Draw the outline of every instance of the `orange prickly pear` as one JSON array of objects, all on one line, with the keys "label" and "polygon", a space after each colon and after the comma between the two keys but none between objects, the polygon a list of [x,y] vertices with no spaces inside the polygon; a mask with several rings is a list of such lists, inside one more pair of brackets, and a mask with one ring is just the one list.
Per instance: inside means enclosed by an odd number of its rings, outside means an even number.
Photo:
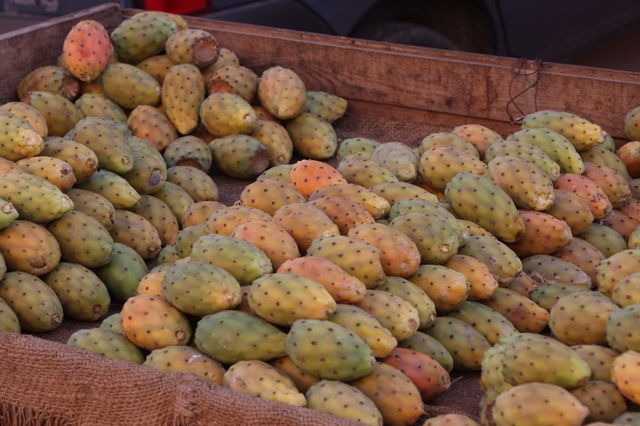
[{"label": "orange prickly pear", "polygon": [[63,55],[65,67],[76,77],[82,81],[89,82],[95,80],[107,66],[113,53],[113,48],[109,39],[109,35],[103,26],[98,22],[91,20],[85,20],[77,23],[67,35],[64,42],[63,49]]}]

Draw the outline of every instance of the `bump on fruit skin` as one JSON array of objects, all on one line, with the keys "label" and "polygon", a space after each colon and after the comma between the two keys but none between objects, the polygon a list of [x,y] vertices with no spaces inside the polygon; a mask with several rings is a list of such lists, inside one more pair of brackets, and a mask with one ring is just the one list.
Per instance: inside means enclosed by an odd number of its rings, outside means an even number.
[{"label": "bump on fruit skin", "polygon": [[85,329],[79,330],[72,334],[67,342],[69,346],[93,352],[102,356],[142,364],[144,360],[144,356],[141,350],[131,342],[123,335],[114,331],[102,328],[95,328],[91,329]]},{"label": "bump on fruit skin", "polygon": [[382,426],[383,419],[381,414],[377,407],[366,395],[356,388],[339,381],[333,381],[324,380],[312,385],[306,392],[306,396],[309,408],[325,412],[371,426]]},{"label": "bump on fruit skin", "polygon": [[217,361],[227,364],[231,364],[243,360],[259,360],[268,361],[285,355],[285,342],[286,334],[279,329],[256,316],[248,313],[237,311],[222,311],[217,313],[203,317],[197,324],[194,336],[195,345],[201,351]]},{"label": "bump on fruit skin", "polygon": [[25,272],[14,271],[6,273],[0,284],[0,296],[16,314],[22,330],[28,332],[46,332],[56,329],[63,321],[63,309],[59,299],[53,290],[37,277]]},{"label": "bump on fruit skin", "polygon": [[298,320],[292,325],[285,342],[285,349],[287,354],[297,366],[306,372],[323,379],[350,381],[366,376],[373,371],[375,360],[368,345],[359,337],[344,327],[328,321],[316,320]]},{"label": "bump on fruit skin", "polygon": [[494,157],[488,164],[487,172],[491,179],[507,193],[514,201],[518,207],[531,210],[542,211],[546,210],[553,204],[554,198],[554,191],[552,182],[547,176],[542,169],[527,161],[519,158],[509,157]]},{"label": "bump on fruit skin", "polygon": [[[410,213],[408,214],[399,216],[392,220],[390,226],[394,229],[404,234],[413,241],[420,255],[421,263],[437,264],[441,264],[445,263],[453,257],[457,252],[461,244],[458,232],[458,230],[439,217],[422,213]],[[395,274],[393,275],[408,276],[412,273],[407,274],[411,269],[414,274],[419,262],[414,261],[409,269],[403,274]],[[383,255],[383,261],[387,260]]]},{"label": "bump on fruit skin", "polygon": [[223,385],[232,389],[255,397],[259,397],[278,402],[288,403],[292,405],[304,407],[307,403],[305,396],[297,390],[294,383],[287,375],[268,364],[264,362],[256,360],[250,361],[240,361],[231,366],[224,375],[223,380]]},{"label": "bump on fruit skin", "polygon": [[[524,220],[518,213],[514,203],[504,191],[487,178],[469,173],[461,173],[452,179],[447,186],[445,194],[447,200],[458,217],[470,220],[480,225],[505,242],[513,242],[518,240],[525,232]],[[470,192],[474,197],[467,197]]]},{"label": "bump on fruit skin", "polygon": [[161,349],[157,349],[151,352],[146,358],[143,364],[148,367],[174,372],[195,374],[207,380],[217,384],[222,384],[223,376],[225,372],[224,368],[216,361],[212,359],[195,349],[190,347],[180,346],[169,346]]}]

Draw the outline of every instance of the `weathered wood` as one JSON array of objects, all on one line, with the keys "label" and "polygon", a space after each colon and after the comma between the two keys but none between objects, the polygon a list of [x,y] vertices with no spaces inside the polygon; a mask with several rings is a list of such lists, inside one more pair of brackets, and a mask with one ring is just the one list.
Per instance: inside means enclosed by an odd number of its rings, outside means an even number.
[{"label": "weathered wood", "polygon": [[[524,79],[514,74],[515,59],[359,40],[187,17],[191,27],[209,30],[217,36],[222,44],[238,53],[244,64],[259,71],[276,64],[292,68],[302,75],[310,88],[332,91],[350,99],[464,116],[470,119],[482,119],[506,122],[510,119],[506,109],[510,99],[509,87],[513,79],[512,93],[517,93],[526,86]],[[615,137],[624,137],[622,122],[627,111],[640,103],[640,73],[592,68],[560,64],[544,63],[541,67],[540,80],[537,92],[537,109],[554,109],[574,112],[600,124]],[[535,111],[535,91],[531,90],[518,99],[518,104],[525,113]],[[136,11],[126,10],[125,15]]]},{"label": "weathered wood", "polygon": [[0,87],[0,103],[16,99],[16,88],[19,81],[28,73],[38,67],[46,65],[56,64],[57,58],[61,53],[64,38],[74,24],[81,20],[92,19],[100,22],[109,30],[115,28],[122,19],[119,5],[115,3],[110,3],[91,8],[72,14],[49,20],[24,28],[6,33],[0,35],[0,53],[2,57],[0,61],[0,73],[3,81]]}]

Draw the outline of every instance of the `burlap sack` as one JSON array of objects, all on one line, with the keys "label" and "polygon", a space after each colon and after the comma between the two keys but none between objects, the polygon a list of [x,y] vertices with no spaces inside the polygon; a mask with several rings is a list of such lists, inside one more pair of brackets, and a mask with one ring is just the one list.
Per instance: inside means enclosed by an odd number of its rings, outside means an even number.
[{"label": "burlap sack", "polygon": [[128,362],[109,359],[81,350],[30,336],[0,332],[0,424],[21,426],[34,424],[43,425],[283,425],[333,426],[358,424],[317,411],[250,397],[206,381],[193,375],[169,373],[144,367]]}]

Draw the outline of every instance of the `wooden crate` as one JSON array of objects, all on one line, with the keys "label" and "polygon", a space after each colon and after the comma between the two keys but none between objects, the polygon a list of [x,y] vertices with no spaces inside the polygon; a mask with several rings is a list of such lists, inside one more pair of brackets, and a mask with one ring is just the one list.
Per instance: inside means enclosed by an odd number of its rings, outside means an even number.
[{"label": "wooden crate", "polygon": [[[294,69],[311,89],[332,92],[348,99],[350,104],[348,114],[335,126],[340,138],[362,136],[384,141],[399,141],[414,145],[427,133],[446,130],[461,124],[480,123],[506,135],[518,128],[517,120],[524,114],[541,109],[566,110],[585,117],[599,124],[615,138],[624,138],[623,123],[626,112],[640,103],[640,74],[629,72],[520,60],[475,54],[398,45],[186,17],[190,27],[204,29],[213,33],[224,46],[236,52],[243,64],[259,72],[275,64]],[[84,19],[98,20],[109,30],[137,11],[118,8],[118,4],[108,4],[0,35],[0,75],[4,76],[0,90],[0,103],[15,100],[15,88],[22,77],[37,67],[56,63],[65,36],[75,23]],[[51,342],[37,349],[39,354],[49,354],[75,386],[74,401],[84,401],[89,410],[95,410],[95,417],[82,417],[80,423],[94,423],[109,417],[115,407],[121,410],[131,408],[117,398],[121,390],[99,387],[107,404],[99,409],[89,404],[89,394],[98,392],[75,371],[85,371],[88,362],[126,376],[129,367],[120,369],[118,363],[85,354],[81,365],[73,365],[75,357],[66,358],[68,348]],[[45,372],[32,368],[22,387],[7,388],[2,374],[21,374],[15,353],[26,356],[25,347],[32,348],[36,339],[26,336],[9,336],[0,332],[0,360],[13,359],[15,366],[0,362],[0,408],[3,401],[3,395],[19,395],[32,389]],[[180,413],[175,423],[191,418],[193,424],[226,424],[226,417],[202,420],[193,393],[185,392],[174,404]],[[25,408],[25,413],[56,414],[62,417],[70,399],[56,393],[39,404]],[[450,401],[465,397],[465,388],[477,386],[477,376],[466,376],[448,392]],[[44,337],[61,343],[80,325],[72,324]],[[295,424],[298,414],[281,417],[278,406],[265,409],[264,403],[260,409],[277,419],[287,419],[286,424]],[[223,201],[231,202],[243,184],[226,178],[219,185],[236,185]],[[301,411],[299,423],[332,424],[331,420],[310,419]],[[166,373],[154,372],[145,375],[145,383],[152,383]],[[195,388],[196,384],[180,382],[176,386]],[[129,409],[126,419],[136,418],[134,410]],[[237,412],[236,418],[240,421],[243,413]],[[0,420],[3,425],[3,413],[0,409]],[[187,406],[191,412],[184,414]]]}]

